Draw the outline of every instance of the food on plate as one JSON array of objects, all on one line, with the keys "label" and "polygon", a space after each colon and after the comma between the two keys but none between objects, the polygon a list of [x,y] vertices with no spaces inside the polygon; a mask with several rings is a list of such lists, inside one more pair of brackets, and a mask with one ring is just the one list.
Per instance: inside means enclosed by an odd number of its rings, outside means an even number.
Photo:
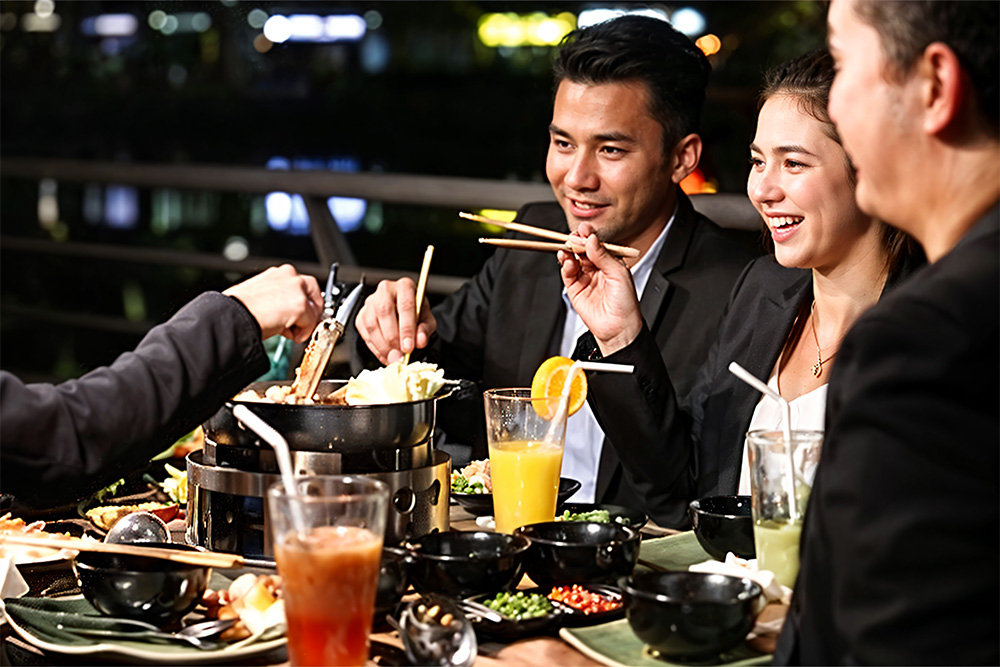
[{"label": "food on plate", "polygon": [[238,641],[285,623],[284,610],[284,603],[281,597],[281,577],[277,575],[261,575],[246,573],[234,580],[227,589],[217,590],[207,589],[203,597],[202,602],[206,617],[223,619],[234,618],[238,621],[219,636],[222,641]]},{"label": "food on plate", "polygon": [[510,619],[519,621],[547,615],[553,612],[554,607],[544,595],[537,593],[526,593],[522,591],[515,592],[501,592],[494,596],[483,601],[483,605]]},{"label": "food on plate", "polygon": [[[36,521],[28,524],[21,518],[13,518],[9,512],[0,517],[0,536],[27,536],[42,538],[69,537],[68,533],[60,534],[45,532],[45,521]],[[12,558],[15,564],[24,564],[60,556],[60,549],[9,544],[0,544],[0,558]]]},{"label": "food on plate", "polygon": [[153,513],[162,520],[166,522],[172,520],[178,511],[178,506],[174,504],[168,504],[157,502],[147,502],[139,504],[99,506],[86,511],[86,517],[92,521],[96,526],[106,531],[111,529],[118,520],[131,513],[144,511]]},{"label": "food on plate", "polygon": [[[416,362],[405,365],[400,361],[375,370],[363,370],[356,378],[351,378],[343,388],[329,394],[306,400],[305,404],[344,405],[364,405],[387,404],[416,401],[433,397],[445,383],[443,369],[439,369],[435,364]],[[252,389],[248,389],[235,396],[236,400],[244,401],[294,404],[294,397],[291,385],[274,385],[267,388],[263,395]]]},{"label": "food on plate", "polygon": [[[612,519],[608,510],[604,509],[596,509],[590,511],[573,513],[568,510],[564,510],[562,515],[556,517],[555,521],[575,521],[605,523],[611,523]],[[613,518],[613,522],[623,525],[630,525],[631,521],[628,517],[618,516]]]},{"label": "food on plate", "polygon": [[492,493],[492,484],[490,470],[490,461],[486,459],[473,461],[459,471],[453,471],[451,475],[451,491],[455,493],[470,494],[485,494]]},{"label": "food on plate", "polygon": [[[556,356],[544,361],[536,371],[531,384],[531,395],[532,399],[561,396],[574,361],[566,357]],[[573,375],[569,392],[568,417],[574,414],[585,404],[587,393],[587,380],[584,370],[577,370]],[[534,402],[533,406],[538,414],[545,419],[552,419],[555,414],[555,409],[550,402]]]},{"label": "food on plate", "polygon": [[621,608],[623,604],[621,600],[613,599],[590,590],[578,584],[567,586],[554,587],[548,595],[548,599],[557,601],[580,611],[587,615],[615,610]]},{"label": "food on plate", "polygon": [[163,490],[175,503],[182,504],[187,504],[187,495],[188,491],[187,474],[186,470],[180,470],[167,463],[164,467],[169,476],[158,484]]}]

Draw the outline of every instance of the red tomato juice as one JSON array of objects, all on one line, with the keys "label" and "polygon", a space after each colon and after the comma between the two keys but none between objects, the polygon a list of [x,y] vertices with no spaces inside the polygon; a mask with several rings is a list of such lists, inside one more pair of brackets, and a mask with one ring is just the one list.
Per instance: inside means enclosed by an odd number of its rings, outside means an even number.
[{"label": "red tomato juice", "polygon": [[281,576],[286,613],[289,661],[294,666],[365,665],[369,652],[369,642],[381,557],[382,539],[362,527],[314,527],[304,539],[291,533],[275,550],[276,563]]}]

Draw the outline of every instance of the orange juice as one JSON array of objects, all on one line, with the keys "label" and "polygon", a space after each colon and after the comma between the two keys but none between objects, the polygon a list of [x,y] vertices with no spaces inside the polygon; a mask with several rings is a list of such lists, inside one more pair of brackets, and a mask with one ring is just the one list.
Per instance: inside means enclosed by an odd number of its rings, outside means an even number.
[{"label": "orange juice", "polygon": [[523,525],[554,520],[560,475],[562,455],[561,445],[551,443],[520,440],[522,441],[490,442],[489,450],[496,531],[508,533]]},{"label": "orange juice", "polygon": [[279,573],[282,577],[286,612],[289,662],[293,665],[363,665],[367,662],[382,548],[382,538],[365,529],[347,526],[321,526],[312,528],[304,538],[290,533],[282,543],[275,545],[275,557]]}]

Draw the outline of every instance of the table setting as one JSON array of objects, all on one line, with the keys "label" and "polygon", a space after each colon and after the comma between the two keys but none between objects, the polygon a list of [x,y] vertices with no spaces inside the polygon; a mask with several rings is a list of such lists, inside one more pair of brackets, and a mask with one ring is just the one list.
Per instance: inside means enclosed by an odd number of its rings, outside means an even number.
[{"label": "table setting", "polygon": [[[124,512],[97,535],[46,532],[45,525],[2,517],[0,549],[35,549],[27,559],[2,558],[5,648],[2,657],[11,664],[29,664],[40,660],[161,664],[504,664],[547,656],[562,665],[768,664],[797,566],[797,552],[769,541],[770,571],[756,560],[762,529],[800,522],[811,481],[802,470],[819,450],[815,436],[799,448],[789,433],[761,434],[758,451],[751,449],[755,495],[695,499],[690,505],[691,532],[661,529],[641,509],[569,501],[581,483],[559,476],[567,418],[586,402],[586,372],[632,373],[632,367],[554,357],[541,364],[530,387],[483,392],[489,458],[454,471],[448,454],[433,448],[435,403],[462,389],[430,364],[393,364],[343,382],[318,379],[350,308],[334,309],[330,295],[337,292],[334,266],[326,289],[329,320],[318,356],[294,382],[251,385],[204,424],[204,448],[187,453],[184,525],[179,533],[150,511]],[[62,567],[63,588],[32,590],[20,570],[54,557]],[[794,465],[786,477],[774,473]]]}]

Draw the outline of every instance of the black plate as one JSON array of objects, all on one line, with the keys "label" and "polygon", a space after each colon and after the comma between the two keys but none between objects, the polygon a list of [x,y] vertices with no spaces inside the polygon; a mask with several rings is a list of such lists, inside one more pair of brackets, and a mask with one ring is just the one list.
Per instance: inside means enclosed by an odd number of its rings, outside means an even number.
[{"label": "black plate", "polygon": [[[464,494],[451,492],[450,497],[474,516],[493,516],[493,509],[492,494]],[[580,481],[567,478],[561,478],[557,498],[557,505],[563,503],[581,487]]]},{"label": "black plate", "polygon": [[[598,584],[583,584],[583,588],[623,603],[616,609],[594,614],[587,614],[559,601],[550,600],[554,608],[553,613],[520,621],[510,619],[482,605],[482,601],[493,597],[497,594],[487,594],[470,597],[458,603],[473,623],[478,634],[502,640],[513,640],[535,635],[551,633],[562,627],[579,627],[598,624],[622,618],[626,614],[622,592],[614,586]],[[519,592],[548,595],[552,587],[527,589]]]},{"label": "black plate", "polygon": [[639,529],[647,523],[648,519],[647,515],[641,511],[627,508],[622,506],[607,504],[566,503],[558,506],[556,512],[556,520],[567,510],[574,514],[594,511],[603,509],[608,511],[612,522],[623,523],[614,521],[619,517],[629,520],[623,524],[634,528]]}]

